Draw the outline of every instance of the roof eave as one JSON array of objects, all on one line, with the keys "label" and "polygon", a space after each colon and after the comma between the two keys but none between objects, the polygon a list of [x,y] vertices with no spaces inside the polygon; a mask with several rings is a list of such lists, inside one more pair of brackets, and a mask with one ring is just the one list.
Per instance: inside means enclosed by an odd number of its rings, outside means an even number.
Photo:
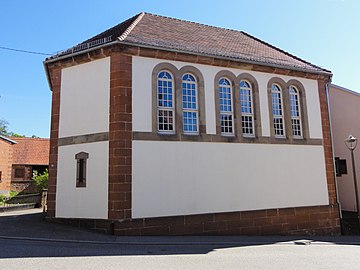
[{"label": "roof eave", "polygon": [[1,139],[9,143],[13,144],[17,144],[17,142],[8,138],[4,136],[0,135],[0,139]]},{"label": "roof eave", "polygon": [[43,62],[44,67],[48,83],[50,89],[52,92],[52,87],[51,80],[48,67],[47,65],[51,63],[53,63],[62,60],[72,57],[92,51],[110,46],[111,46],[120,42],[119,41],[117,38],[116,40],[111,42],[102,44],[98,46],[96,46],[83,50],[78,51],[71,53],[62,55],[57,57],[49,58],[45,59]]}]

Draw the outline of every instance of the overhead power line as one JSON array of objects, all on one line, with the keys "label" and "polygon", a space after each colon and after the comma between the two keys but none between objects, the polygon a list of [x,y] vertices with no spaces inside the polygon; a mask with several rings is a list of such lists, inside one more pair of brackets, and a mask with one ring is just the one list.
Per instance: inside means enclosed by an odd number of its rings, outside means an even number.
[{"label": "overhead power line", "polygon": [[0,46],[0,49],[6,50],[19,52],[24,53],[32,54],[43,55],[47,56],[52,55],[52,54],[40,52],[29,51],[25,50],[17,49],[5,47]]}]

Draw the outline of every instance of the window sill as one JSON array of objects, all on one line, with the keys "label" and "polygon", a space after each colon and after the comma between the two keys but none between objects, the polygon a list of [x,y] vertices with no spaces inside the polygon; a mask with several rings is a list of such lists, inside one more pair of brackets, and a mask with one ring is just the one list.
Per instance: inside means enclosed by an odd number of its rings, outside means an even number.
[{"label": "window sill", "polygon": [[176,132],[172,131],[170,132],[158,131],[158,133],[157,131],[158,135],[165,136],[170,136],[168,135],[172,136],[170,135],[176,135]]},{"label": "window sill", "polygon": [[198,133],[183,133],[183,135],[188,136],[197,136],[200,134]]},{"label": "window sill", "polygon": [[227,137],[227,138],[231,137],[235,137],[235,134],[221,133],[222,138],[223,137]]}]

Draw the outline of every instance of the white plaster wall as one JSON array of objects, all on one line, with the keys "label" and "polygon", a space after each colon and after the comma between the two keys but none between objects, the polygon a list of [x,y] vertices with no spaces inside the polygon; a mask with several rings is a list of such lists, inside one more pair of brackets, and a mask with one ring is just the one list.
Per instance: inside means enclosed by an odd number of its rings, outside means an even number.
[{"label": "white plaster wall", "polygon": [[133,168],[132,191],[132,212],[133,218],[168,216],[220,212],[252,210],[304,206],[328,205],[328,197],[323,146],[274,145],[266,144],[243,144],[221,143],[133,141],[133,151],[132,164]]},{"label": "white plaster wall", "polygon": [[[348,174],[337,177],[338,192],[341,208],[342,210],[351,211],[356,211],[355,189],[354,185],[352,164],[350,152],[343,141],[351,134],[360,139],[360,124],[359,120],[360,112],[360,95],[332,85],[329,90],[330,113],[332,128],[332,132],[334,148],[334,156],[347,161],[347,166]],[[356,172],[358,180],[358,189],[360,186],[360,143],[354,151],[354,153],[356,164]],[[360,193],[360,188],[358,192]]]},{"label": "white plaster wall", "polygon": [[62,74],[60,96],[60,109],[59,138],[64,137],[96,133],[109,131],[109,104],[110,82],[110,57],[75,66],[63,69]]},{"label": "white plaster wall", "polygon": [[[69,218],[92,218],[107,219],[108,215],[108,156],[109,142],[98,142],[96,143],[91,143],[63,146],[59,147],[58,154],[58,165],[56,203],[56,217]],[[75,154],[83,151],[89,153],[89,157],[87,161],[86,184],[86,188],[76,188],[76,165]]]},{"label": "white plaster wall", "polygon": [[[228,70],[232,72],[237,76],[242,73],[248,73],[255,77],[259,85],[259,92],[262,132],[262,136],[270,136],[269,110],[268,106],[267,87],[268,82],[271,78],[276,77],[282,78],[286,83],[295,77],[244,70],[226,68],[175,61],[169,61],[165,60],[134,56],[132,62],[133,99],[132,104],[133,113],[133,131],[152,132],[152,87],[151,78],[153,69],[157,64],[165,62],[173,64],[179,69],[186,65],[190,65],[199,69],[204,77],[205,98],[206,130],[207,134],[216,134],[216,119],[214,89],[214,79],[216,74],[222,70]],[[301,78],[295,78],[304,85],[306,93],[310,138],[322,138],[321,117],[318,92],[318,85],[316,80],[312,80]]]}]

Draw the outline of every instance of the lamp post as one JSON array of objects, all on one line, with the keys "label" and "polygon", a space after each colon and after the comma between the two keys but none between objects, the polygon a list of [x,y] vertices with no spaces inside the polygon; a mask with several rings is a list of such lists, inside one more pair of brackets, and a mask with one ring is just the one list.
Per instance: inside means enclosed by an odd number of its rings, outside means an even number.
[{"label": "lamp post", "polygon": [[345,138],[345,144],[350,151],[351,152],[352,166],[353,172],[353,176],[355,191],[356,203],[358,222],[359,222],[358,224],[360,228],[360,212],[359,199],[357,182],[356,173],[355,162],[354,155],[354,151],[357,145],[358,139],[354,137],[354,136],[350,134],[346,140]]}]

